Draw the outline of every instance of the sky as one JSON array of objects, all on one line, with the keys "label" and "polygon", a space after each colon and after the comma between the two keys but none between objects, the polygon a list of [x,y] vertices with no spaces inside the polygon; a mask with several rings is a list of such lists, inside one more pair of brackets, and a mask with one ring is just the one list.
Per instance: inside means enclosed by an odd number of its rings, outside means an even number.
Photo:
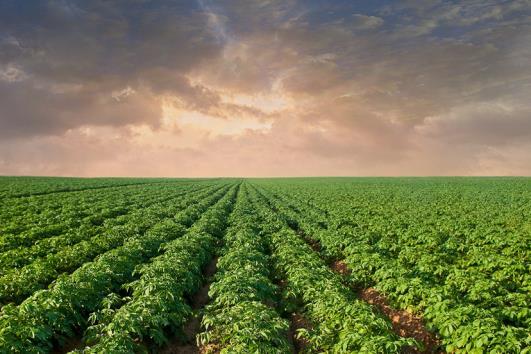
[{"label": "sky", "polygon": [[0,0],[0,175],[117,176],[274,176],[531,175],[531,2],[527,0],[503,1],[420,1],[226,0],[148,1]]}]

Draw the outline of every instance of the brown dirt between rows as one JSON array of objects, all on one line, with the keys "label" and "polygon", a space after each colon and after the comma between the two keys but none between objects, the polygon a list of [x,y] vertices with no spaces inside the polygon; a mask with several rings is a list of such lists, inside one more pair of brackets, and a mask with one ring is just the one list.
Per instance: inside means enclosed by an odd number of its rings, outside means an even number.
[{"label": "brown dirt between rows", "polygon": [[[361,289],[358,293],[358,297],[364,301],[374,306],[391,321],[393,330],[398,336],[412,338],[424,344],[425,350],[421,351],[415,348],[406,348],[405,353],[442,353],[438,348],[440,344],[438,340],[434,335],[426,329],[422,319],[405,310],[398,310],[391,307],[386,297],[373,288]],[[334,261],[330,266],[334,271],[342,275],[350,275],[351,271],[344,261]]]},{"label": "brown dirt between rows", "polygon": [[319,242],[319,241],[312,239],[306,236],[302,230],[297,230],[297,234],[301,237],[303,238],[303,239],[314,251],[319,252],[321,251],[321,245]]},{"label": "brown dirt between rows", "polygon": [[[402,337],[414,338],[424,345],[425,349],[421,351],[415,348],[407,348],[403,351],[408,354],[427,353],[444,353],[439,349],[440,342],[435,335],[427,330],[422,319],[405,310],[398,310],[391,307],[386,297],[373,288],[367,288],[359,291],[357,296],[361,299],[374,306],[391,321],[393,331],[398,335]],[[352,273],[344,261],[336,260],[329,264],[330,268],[335,272],[344,276],[348,276]],[[316,252],[320,252],[322,248],[320,242],[307,236],[301,230],[297,230],[298,235],[302,237],[311,248]]]},{"label": "brown dirt between rows", "polygon": [[399,336],[413,338],[424,344],[426,350],[420,351],[414,348],[405,349],[407,353],[442,353],[439,348],[440,343],[433,333],[430,332],[426,329],[422,319],[405,310],[399,310],[395,309],[390,306],[386,297],[373,288],[369,288],[365,289],[362,289],[358,294],[360,298],[370,304],[375,306],[391,320],[393,329]]},{"label": "brown dirt between rows", "polygon": [[[199,348],[195,341],[195,337],[199,333],[201,326],[201,321],[200,316],[194,315],[185,325],[183,329],[186,338],[186,342],[176,339],[170,341],[167,346],[161,349],[158,353],[165,354],[193,354],[214,353],[219,352],[219,349],[212,345]],[[207,279],[206,283],[193,296],[190,304],[193,310],[197,311],[205,306],[209,300],[208,293],[211,282],[209,278],[213,276],[217,269],[216,265],[217,263],[218,257],[214,257],[206,267],[203,272],[204,278]]]},{"label": "brown dirt between rows", "polygon": [[[306,339],[301,338],[297,338],[297,329],[311,329],[311,324],[303,315],[298,312],[294,312],[289,314],[289,320],[290,324],[287,335],[288,342],[289,342],[292,349],[292,354],[297,354],[304,351],[308,346],[309,344]],[[280,288],[285,288],[287,285],[287,279],[276,279],[276,285]]]},{"label": "brown dirt between rows", "polygon": [[343,261],[335,261],[331,263],[330,266],[332,269],[334,271],[342,275],[350,275],[351,273],[351,271]]},{"label": "brown dirt between rows", "polygon": [[308,320],[299,313],[292,313],[290,320],[290,326],[288,332],[288,339],[292,346],[294,353],[298,353],[303,352],[307,348],[309,344],[307,340],[303,338],[297,338],[297,329],[310,329],[311,325]]}]

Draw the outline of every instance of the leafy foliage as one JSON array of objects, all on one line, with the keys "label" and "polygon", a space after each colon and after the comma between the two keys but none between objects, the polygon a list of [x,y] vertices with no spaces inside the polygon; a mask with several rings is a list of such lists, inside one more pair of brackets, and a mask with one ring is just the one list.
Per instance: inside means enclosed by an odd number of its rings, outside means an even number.
[{"label": "leafy foliage", "polygon": [[415,340],[400,338],[392,332],[390,323],[373,311],[369,305],[357,299],[351,291],[343,285],[339,276],[330,269],[327,265],[292,229],[267,207],[264,200],[255,193],[257,209],[266,220],[264,224],[266,232],[271,233],[271,239],[276,266],[280,272],[286,275],[288,286],[286,293],[300,300],[304,306],[305,314],[313,323],[313,328],[303,330],[299,334],[309,342],[313,351],[324,351],[344,353],[356,352],[363,353],[390,352],[399,352],[405,345],[416,345]]},{"label": "leafy foliage", "polygon": [[[86,263],[69,275],[63,274],[56,279],[49,289],[37,291],[17,306],[10,304],[3,307],[0,316],[0,351],[22,353],[45,352],[52,348],[54,340],[72,336],[76,328],[85,328],[87,315],[101,307],[101,300],[108,294],[119,290],[121,285],[133,280],[135,268],[148,260],[159,252],[160,246],[184,234],[185,226],[175,221],[172,217],[178,209],[178,203],[175,208],[171,205],[164,207],[160,206],[152,213],[144,214],[148,221],[147,225],[138,220],[144,231],[136,230],[127,237],[123,245],[104,253],[91,262]],[[198,201],[195,207],[205,210],[226,194],[228,186]],[[52,269],[44,269],[44,273],[55,271]],[[185,203],[191,203],[192,198]]]},{"label": "leafy foliage", "polygon": [[261,221],[254,212],[248,199],[247,186],[243,186],[239,194],[236,205],[230,219],[230,226],[224,239],[225,245],[217,264],[218,270],[215,281],[210,288],[209,295],[212,299],[211,304],[207,306],[202,322],[205,331],[198,336],[201,345],[215,344],[221,347],[221,353],[285,353],[290,351],[287,335],[289,323],[276,312],[274,306],[278,288],[271,282],[270,259],[267,254],[268,240],[259,234],[257,228]]},{"label": "leafy foliage", "polygon": [[[356,288],[374,287],[388,298],[391,306],[418,314],[441,341],[441,349],[451,353],[531,353],[531,180],[527,178],[366,178],[210,180],[141,179],[64,179],[0,177],[0,353],[46,353],[60,348],[66,340],[84,333],[82,346],[76,352],[97,353],[155,352],[168,341],[167,334],[183,332],[183,324],[199,312],[191,309],[190,300],[205,281],[203,271],[215,254],[219,255],[207,306],[202,310],[202,328],[196,339],[203,348],[228,353],[285,353],[293,351],[289,319],[298,314],[308,323],[295,334],[306,342],[305,352],[362,353],[396,353],[421,344],[393,333],[390,321],[356,296]],[[331,261],[342,260],[351,272],[340,276],[329,267]]]},{"label": "leafy foliage", "polygon": [[330,179],[326,185],[320,180],[302,183],[298,181],[261,181],[260,190],[291,225],[320,244],[322,256],[344,260],[352,271],[351,282],[358,287],[373,286],[390,298],[396,307],[412,310],[422,315],[429,327],[437,331],[447,352],[507,352],[518,353],[531,351],[531,312],[530,308],[531,272],[531,204],[529,179],[518,178],[462,179]]},{"label": "leafy foliage", "polygon": [[[148,337],[158,345],[163,344],[166,340],[164,329],[170,326],[179,330],[193,313],[185,298],[199,289],[202,276],[201,270],[211,257],[216,244],[216,238],[221,236],[237,187],[233,187],[215,206],[207,210],[195,224],[188,230],[184,236],[166,244],[162,248],[163,254],[135,270],[140,276],[138,280],[125,285],[131,294],[129,301],[109,315],[108,307],[104,310],[106,314],[95,317],[100,320],[87,329],[87,342],[89,346],[82,352],[89,353],[100,353],[104,352],[123,353],[143,351],[138,341]],[[161,234],[168,234],[167,230],[162,230]]]}]

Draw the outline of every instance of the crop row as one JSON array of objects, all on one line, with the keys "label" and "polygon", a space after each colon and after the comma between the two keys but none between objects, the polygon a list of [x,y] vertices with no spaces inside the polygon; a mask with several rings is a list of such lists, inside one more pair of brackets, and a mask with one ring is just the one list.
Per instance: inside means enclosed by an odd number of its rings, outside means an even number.
[{"label": "crop row", "polygon": [[139,200],[143,197],[161,197],[170,190],[180,190],[184,191],[200,187],[201,184],[183,184],[170,184],[138,185],[94,191],[92,190],[48,196],[41,198],[27,198],[2,201],[1,206],[3,212],[0,216],[0,250],[4,250],[12,244],[17,245],[17,241],[21,241],[20,245],[29,245],[35,240],[60,234],[69,228],[74,228],[84,224],[101,224],[106,218],[118,216],[131,210],[131,201]]},{"label": "crop row", "polygon": [[118,187],[125,186],[158,183],[168,181],[165,179],[141,179],[119,178],[99,178],[95,179],[77,178],[23,177],[0,177],[2,182],[0,190],[0,198],[16,198],[51,194],[65,192],[79,191]]},{"label": "crop row", "polygon": [[[125,214],[114,217],[100,215],[94,215],[105,219],[101,225],[96,225],[91,222],[82,224],[78,227],[74,228],[64,228],[68,231],[62,234],[38,240],[29,246],[25,245],[10,249],[0,253],[0,275],[3,275],[10,270],[14,268],[19,268],[43,256],[53,254],[60,250],[106,232],[114,226],[122,225],[126,223],[130,217]],[[193,191],[182,191],[177,194],[167,192],[161,195],[143,197],[140,195],[130,201],[130,204],[126,210],[129,212],[135,212],[139,213],[141,209],[146,209],[152,205],[164,202],[186,194],[193,193]]]},{"label": "crop row", "polygon": [[290,346],[286,336],[290,324],[277,313],[275,306],[278,290],[271,280],[270,258],[268,254],[268,240],[259,231],[260,220],[254,211],[248,195],[248,188],[245,183],[241,189],[233,212],[230,219],[230,225],[224,238],[225,244],[217,263],[218,270],[209,292],[211,303],[206,307],[202,322],[204,332],[199,335],[198,342],[206,348],[214,346],[220,349],[221,353],[290,353]]},{"label": "crop row", "polygon": [[286,276],[287,283],[286,295],[292,297],[294,303],[300,302],[304,307],[303,315],[312,322],[312,327],[300,331],[299,335],[306,339],[310,345],[310,350],[330,352],[356,352],[360,353],[393,352],[398,353],[406,346],[418,345],[413,339],[400,338],[394,334],[388,321],[375,312],[370,305],[358,299],[350,289],[343,285],[341,277],[332,271],[328,266],[288,225],[286,221],[279,217],[271,208],[266,198],[255,190],[253,194],[255,203],[255,209],[264,220],[262,224],[271,237],[274,258],[278,269]]},{"label": "crop row", "polygon": [[[165,202],[169,206],[164,207],[165,204],[156,204],[149,208],[133,213],[123,225],[112,226],[108,229],[87,240],[78,243],[72,246],[63,248],[56,253],[49,254],[45,257],[37,259],[33,262],[19,269],[14,269],[0,277],[0,302],[4,303],[13,302],[18,303],[35,291],[45,287],[62,273],[70,272],[102,253],[119,246],[132,237],[137,237],[163,217],[168,217],[183,209],[184,211],[175,216],[180,224],[187,225],[193,220],[197,219],[199,213],[217,196],[224,191],[215,192],[212,197],[205,197],[213,191],[205,191],[195,195],[185,196],[176,201],[172,200]],[[195,207],[186,208],[189,203],[198,203]]]},{"label": "crop row", "polygon": [[162,247],[162,254],[136,270],[141,278],[124,286],[131,295],[122,305],[115,310],[109,307],[93,316],[93,325],[87,329],[86,341],[90,345],[81,351],[84,353],[128,353],[141,351],[147,341],[152,341],[159,346],[166,341],[164,330],[170,327],[178,331],[193,312],[185,300],[201,286],[202,270],[212,256],[217,243],[222,235],[238,189],[235,185],[215,206],[204,213],[196,224],[191,227],[185,235],[170,242]]},{"label": "crop row", "polygon": [[[412,191],[397,194],[405,200],[412,200],[409,204],[391,199],[390,193],[381,195],[377,192],[350,192],[340,198],[332,188],[326,193],[294,188],[288,190],[277,187],[262,189],[275,206],[289,219],[291,224],[320,243],[325,255],[344,260],[352,271],[351,280],[356,286],[373,286],[386,295],[398,307],[420,312],[429,326],[438,332],[448,352],[525,352],[531,348],[531,312],[529,308],[531,283],[530,269],[526,261],[531,255],[527,241],[529,234],[506,225],[507,212],[514,219],[518,199],[512,199],[509,210],[502,196],[484,196],[490,205],[499,205],[498,210],[484,209],[476,203],[476,210],[470,210],[470,201],[464,202],[445,190],[441,192]],[[426,197],[436,195],[436,207],[427,207]],[[481,192],[473,190],[464,196],[474,201]]]},{"label": "crop row", "polygon": [[[183,235],[186,227],[177,220],[189,220],[189,213],[182,211],[173,217],[174,210],[162,208],[150,216],[157,222],[145,232],[130,236],[123,245],[101,255],[95,261],[86,263],[71,274],[59,277],[49,289],[36,292],[17,306],[10,304],[3,307],[0,316],[0,352],[29,353],[48,352],[56,341],[60,342],[66,337],[71,337],[77,329],[85,327],[88,315],[98,309],[103,298],[110,293],[118,291],[123,284],[134,280],[133,272],[137,265],[144,263],[157,254],[161,245]],[[209,199],[210,203],[199,208],[190,207],[195,210],[207,208],[221,198],[226,192],[222,191]]]}]

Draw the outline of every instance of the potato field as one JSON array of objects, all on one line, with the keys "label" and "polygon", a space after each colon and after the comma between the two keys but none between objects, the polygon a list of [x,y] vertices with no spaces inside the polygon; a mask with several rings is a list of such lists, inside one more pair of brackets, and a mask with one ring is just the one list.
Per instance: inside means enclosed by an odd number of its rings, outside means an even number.
[{"label": "potato field", "polygon": [[531,178],[459,178],[293,178],[271,179],[175,179],[0,177],[0,353],[531,353]]}]

